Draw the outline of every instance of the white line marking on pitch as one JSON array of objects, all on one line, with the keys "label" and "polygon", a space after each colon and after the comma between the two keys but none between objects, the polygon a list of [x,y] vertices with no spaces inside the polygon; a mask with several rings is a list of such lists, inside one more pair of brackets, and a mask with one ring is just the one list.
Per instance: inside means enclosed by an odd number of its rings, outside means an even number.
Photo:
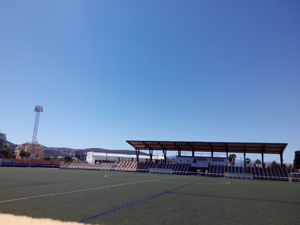
[{"label": "white line marking on pitch", "polygon": [[125,183],[121,184],[113,185],[108,186],[100,187],[85,189],[71,191],[65,192],[56,193],[40,195],[33,196],[20,198],[13,199],[0,201],[0,203],[12,202],[15,201],[23,200],[35,198],[45,197],[57,195],[67,194],[79,192],[94,190],[109,188],[114,187],[122,186],[127,185],[140,183],[147,182],[155,181],[160,180],[170,179],[174,179],[173,177],[171,178],[166,178],[150,180],[140,181]]},{"label": "white line marking on pitch", "polygon": [[[195,185],[227,185],[231,183],[229,182],[219,182],[215,183],[209,182],[211,183],[206,183],[200,182],[202,183],[195,183]],[[175,184],[183,184],[186,182],[173,182],[157,181],[153,181],[156,182],[161,183],[165,183],[172,184],[170,183]]]}]

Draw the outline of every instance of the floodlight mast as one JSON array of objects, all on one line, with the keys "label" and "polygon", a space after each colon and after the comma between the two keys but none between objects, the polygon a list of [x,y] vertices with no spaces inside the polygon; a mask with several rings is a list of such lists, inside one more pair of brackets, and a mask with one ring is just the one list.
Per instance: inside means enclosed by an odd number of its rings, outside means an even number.
[{"label": "floodlight mast", "polygon": [[36,113],[36,115],[34,129],[32,141],[32,147],[30,152],[32,155],[32,151],[35,152],[33,151],[34,143],[37,142],[37,136],[38,126],[40,113],[43,112],[43,106],[39,106],[37,104],[34,110]]}]

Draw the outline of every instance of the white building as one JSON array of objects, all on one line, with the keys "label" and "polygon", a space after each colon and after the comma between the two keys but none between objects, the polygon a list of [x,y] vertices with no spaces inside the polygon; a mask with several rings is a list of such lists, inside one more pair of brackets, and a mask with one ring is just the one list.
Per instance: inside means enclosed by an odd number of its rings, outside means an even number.
[{"label": "white building", "polygon": [[[89,163],[94,164],[98,162],[114,162],[119,161],[117,162],[124,161],[132,161],[136,160],[136,155],[134,154],[120,154],[112,153],[94,152],[87,152],[87,154],[86,161]],[[150,160],[150,156],[148,155],[139,155],[139,161],[141,162],[145,162]],[[153,162],[155,160],[162,160],[163,158],[163,156],[153,156],[152,158]]]},{"label": "white building", "polygon": [[228,164],[228,159],[223,157],[201,157],[183,156],[177,156],[176,158],[176,162],[182,164],[191,164],[191,167],[194,168],[200,168],[205,169],[210,167],[208,166],[218,165],[227,166]]},{"label": "white building", "polygon": [[17,159],[21,159],[22,157],[20,155],[21,151],[23,150],[30,153],[30,159],[38,159],[42,160],[44,155],[44,149],[40,143],[36,142],[29,142],[22,144],[17,147],[14,151]]}]

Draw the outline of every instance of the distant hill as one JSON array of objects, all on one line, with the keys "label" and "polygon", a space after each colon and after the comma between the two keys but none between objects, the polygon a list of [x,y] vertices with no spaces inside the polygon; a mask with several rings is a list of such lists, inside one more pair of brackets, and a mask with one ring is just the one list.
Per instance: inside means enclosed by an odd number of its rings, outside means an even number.
[{"label": "distant hill", "polygon": [[[77,149],[65,147],[53,147],[43,146],[44,148],[44,156],[63,156],[70,155],[75,156],[76,152],[80,153],[81,154],[85,154],[92,151],[95,152],[113,153],[120,154],[135,154],[135,151],[133,150],[110,150],[102,148],[95,148]],[[10,145],[11,150],[13,151],[17,148],[18,144],[15,144],[9,141],[5,141]],[[140,155],[148,155],[147,153],[141,152],[140,151]]]},{"label": "distant hill", "polygon": [[[54,155],[55,156],[60,156],[73,155],[73,157],[76,153],[77,152],[80,154],[85,154],[88,152],[98,152],[107,153],[126,154],[135,154],[135,151],[131,150],[111,150],[100,148],[93,148],[81,149],[77,149],[62,147],[48,147],[44,146],[44,155],[47,156],[47,155],[50,156]],[[149,155],[143,152],[140,152],[140,155]]]},{"label": "distant hill", "polygon": [[[102,152],[109,153],[124,154],[136,154],[134,150],[111,150],[99,148],[87,148],[89,149],[85,149],[81,151],[88,152],[92,151],[95,152]],[[145,153],[140,151],[140,155],[150,155],[146,153]]]}]

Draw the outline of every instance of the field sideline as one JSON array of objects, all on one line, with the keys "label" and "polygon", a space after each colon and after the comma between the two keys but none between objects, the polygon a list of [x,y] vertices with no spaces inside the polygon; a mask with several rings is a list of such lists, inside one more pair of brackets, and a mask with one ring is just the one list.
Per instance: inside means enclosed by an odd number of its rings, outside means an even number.
[{"label": "field sideline", "polygon": [[141,173],[104,171],[72,170],[0,167],[0,213],[31,217],[90,224],[227,224],[299,224],[300,212],[300,182],[291,183],[279,181],[245,180],[179,175],[164,175]]}]

